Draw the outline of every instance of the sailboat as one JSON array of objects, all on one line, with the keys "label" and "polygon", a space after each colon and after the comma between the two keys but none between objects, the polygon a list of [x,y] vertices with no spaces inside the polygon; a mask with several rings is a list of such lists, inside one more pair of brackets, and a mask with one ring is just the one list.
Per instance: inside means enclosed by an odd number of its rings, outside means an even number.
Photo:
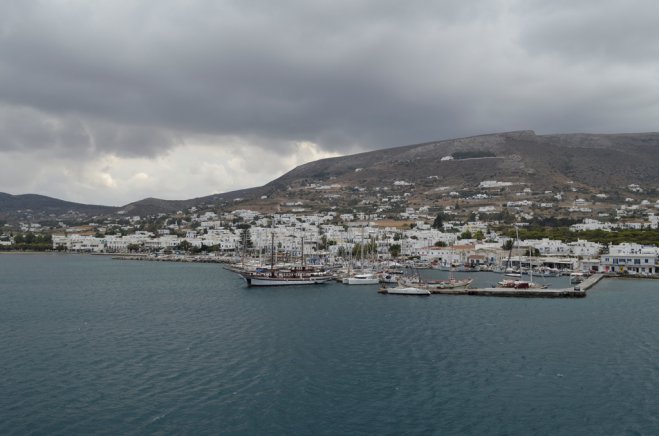
[{"label": "sailboat", "polygon": [[399,277],[396,287],[390,287],[382,286],[379,292],[382,293],[404,295],[430,295],[431,291],[425,287],[425,285],[421,283],[418,272],[415,268],[415,277]]},{"label": "sailboat", "polygon": [[504,272],[505,276],[519,278],[522,276],[521,271],[521,258],[519,258],[519,271],[512,268],[511,260],[513,248],[515,247],[515,244],[517,244],[519,249],[519,236],[518,229],[519,228],[515,227],[516,233],[516,237],[515,241],[511,246],[507,262],[507,266]]},{"label": "sailboat", "polygon": [[431,291],[423,287],[400,284],[394,287],[385,287],[381,288],[381,293],[393,294],[404,295],[431,295]]},{"label": "sailboat", "polygon": [[[530,261],[529,276],[529,281],[521,280],[522,268],[521,258],[520,256],[519,261],[520,268],[518,277],[521,279],[505,279],[497,283],[497,287],[502,288],[529,289],[544,289],[548,287],[547,285],[543,285],[533,282],[532,265]],[[519,239],[518,230],[516,226],[516,242],[519,248]],[[532,248],[529,248],[529,252],[531,252]],[[510,276],[510,274],[506,273],[506,276]],[[511,250],[512,253],[512,247]]]},{"label": "sailboat", "polygon": [[368,285],[379,284],[380,279],[375,273],[371,272],[364,272],[364,246],[363,227],[362,225],[361,236],[361,251],[360,256],[361,272],[358,274],[354,274],[342,280],[344,284],[353,285]]}]

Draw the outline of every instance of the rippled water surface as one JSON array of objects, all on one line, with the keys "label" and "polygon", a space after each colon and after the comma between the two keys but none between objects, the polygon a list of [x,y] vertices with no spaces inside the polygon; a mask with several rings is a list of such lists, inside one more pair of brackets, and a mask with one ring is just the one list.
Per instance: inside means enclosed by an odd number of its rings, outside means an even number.
[{"label": "rippled water surface", "polygon": [[[659,434],[659,281],[604,280],[583,299],[525,299],[455,296],[408,297],[376,294],[377,287],[334,284],[305,288],[247,289],[237,276],[215,265],[117,261],[103,256],[0,255],[0,434],[423,434]],[[498,277],[484,273],[474,276],[481,286],[492,283]]]}]

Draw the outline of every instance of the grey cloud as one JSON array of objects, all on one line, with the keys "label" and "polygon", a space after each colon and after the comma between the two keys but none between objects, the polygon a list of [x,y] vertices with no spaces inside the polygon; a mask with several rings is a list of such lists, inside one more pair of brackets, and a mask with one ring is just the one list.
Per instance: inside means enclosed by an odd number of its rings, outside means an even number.
[{"label": "grey cloud", "polygon": [[[152,156],[180,143],[186,135],[228,135],[259,138],[259,142],[283,151],[289,141],[308,140],[319,142],[326,149],[346,151],[356,147],[375,148],[513,128],[559,131],[646,128],[659,114],[657,106],[647,100],[647,91],[635,88],[622,100],[612,92],[579,94],[580,86],[601,78],[557,73],[543,55],[552,54],[566,61],[595,55],[601,45],[609,63],[639,61],[639,68],[648,68],[642,54],[656,51],[655,29],[650,26],[654,3],[637,1],[626,9],[621,2],[610,1],[599,9],[596,3],[538,2],[457,1],[253,1],[56,2],[13,2],[0,19],[0,101],[7,107],[29,108],[34,119],[7,117],[2,125],[0,148],[60,147],[76,153],[114,152],[126,156]],[[640,102],[639,117],[626,125],[615,111],[629,106],[631,101]],[[609,90],[625,78],[611,77],[600,86]],[[59,120],[56,128],[39,118]]]},{"label": "grey cloud", "polygon": [[74,116],[52,116],[31,109],[0,107],[0,151],[23,152],[46,152],[51,157],[64,157],[81,159],[92,158],[99,152],[109,152],[125,157],[153,157],[183,142],[177,136],[162,129],[155,129],[144,126],[119,125],[97,120],[89,120]]},{"label": "grey cloud", "polygon": [[656,63],[659,58],[659,29],[656,24],[659,13],[659,3],[641,0],[622,1],[618,0],[568,2],[561,1],[555,2],[533,1],[525,9],[528,13],[527,19],[522,24],[520,30],[520,43],[532,53],[545,53],[563,57],[574,63],[589,62],[597,62],[607,64],[637,64]]}]

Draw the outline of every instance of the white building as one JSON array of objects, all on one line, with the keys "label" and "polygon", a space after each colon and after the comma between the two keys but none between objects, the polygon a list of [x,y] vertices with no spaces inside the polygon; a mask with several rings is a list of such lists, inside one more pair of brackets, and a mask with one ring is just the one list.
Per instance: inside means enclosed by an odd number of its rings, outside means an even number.
[{"label": "white building", "polygon": [[607,254],[600,257],[600,269],[604,272],[626,272],[636,274],[655,274],[659,273],[659,270],[657,266],[657,258],[656,254],[619,254],[615,255],[611,254]]},{"label": "white building", "polygon": [[574,256],[589,257],[593,257],[598,255],[603,247],[602,244],[597,243],[583,240],[580,239],[575,242],[568,243],[570,254]]},{"label": "white building", "polygon": [[538,250],[542,256],[551,255],[566,255],[570,253],[570,247],[562,241],[544,238],[541,240],[526,240],[521,243],[520,246],[529,246],[534,248]]},{"label": "white building", "polygon": [[603,272],[626,272],[634,274],[659,274],[658,264],[659,252],[659,247],[645,246],[638,244],[623,243],[618,245],[610,245],[608,254],[601,255],[600,260],[600,267]]}]

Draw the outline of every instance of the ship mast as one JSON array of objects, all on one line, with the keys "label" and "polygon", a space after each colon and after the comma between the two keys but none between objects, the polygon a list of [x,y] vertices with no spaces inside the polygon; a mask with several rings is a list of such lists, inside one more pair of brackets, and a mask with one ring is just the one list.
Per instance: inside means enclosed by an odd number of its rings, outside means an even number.
[{"label": "ship mast", "polygon": [[361,270],[363,274],[364,266],[364,228],[362,224],[361,230],[361,234],[360,251],[360,258]]},{"label": "ship mast", "polygon": [[275,277],[274,266],[274,232],[272,232],[271,237],[271,277]]},{"label": "ship mast", "polygon": [[245,267],[245,260],[246,238],[247,234],[245,230],[243,234],[242,249],[242,254],[241,258],[242,268],[244,271]]}]

